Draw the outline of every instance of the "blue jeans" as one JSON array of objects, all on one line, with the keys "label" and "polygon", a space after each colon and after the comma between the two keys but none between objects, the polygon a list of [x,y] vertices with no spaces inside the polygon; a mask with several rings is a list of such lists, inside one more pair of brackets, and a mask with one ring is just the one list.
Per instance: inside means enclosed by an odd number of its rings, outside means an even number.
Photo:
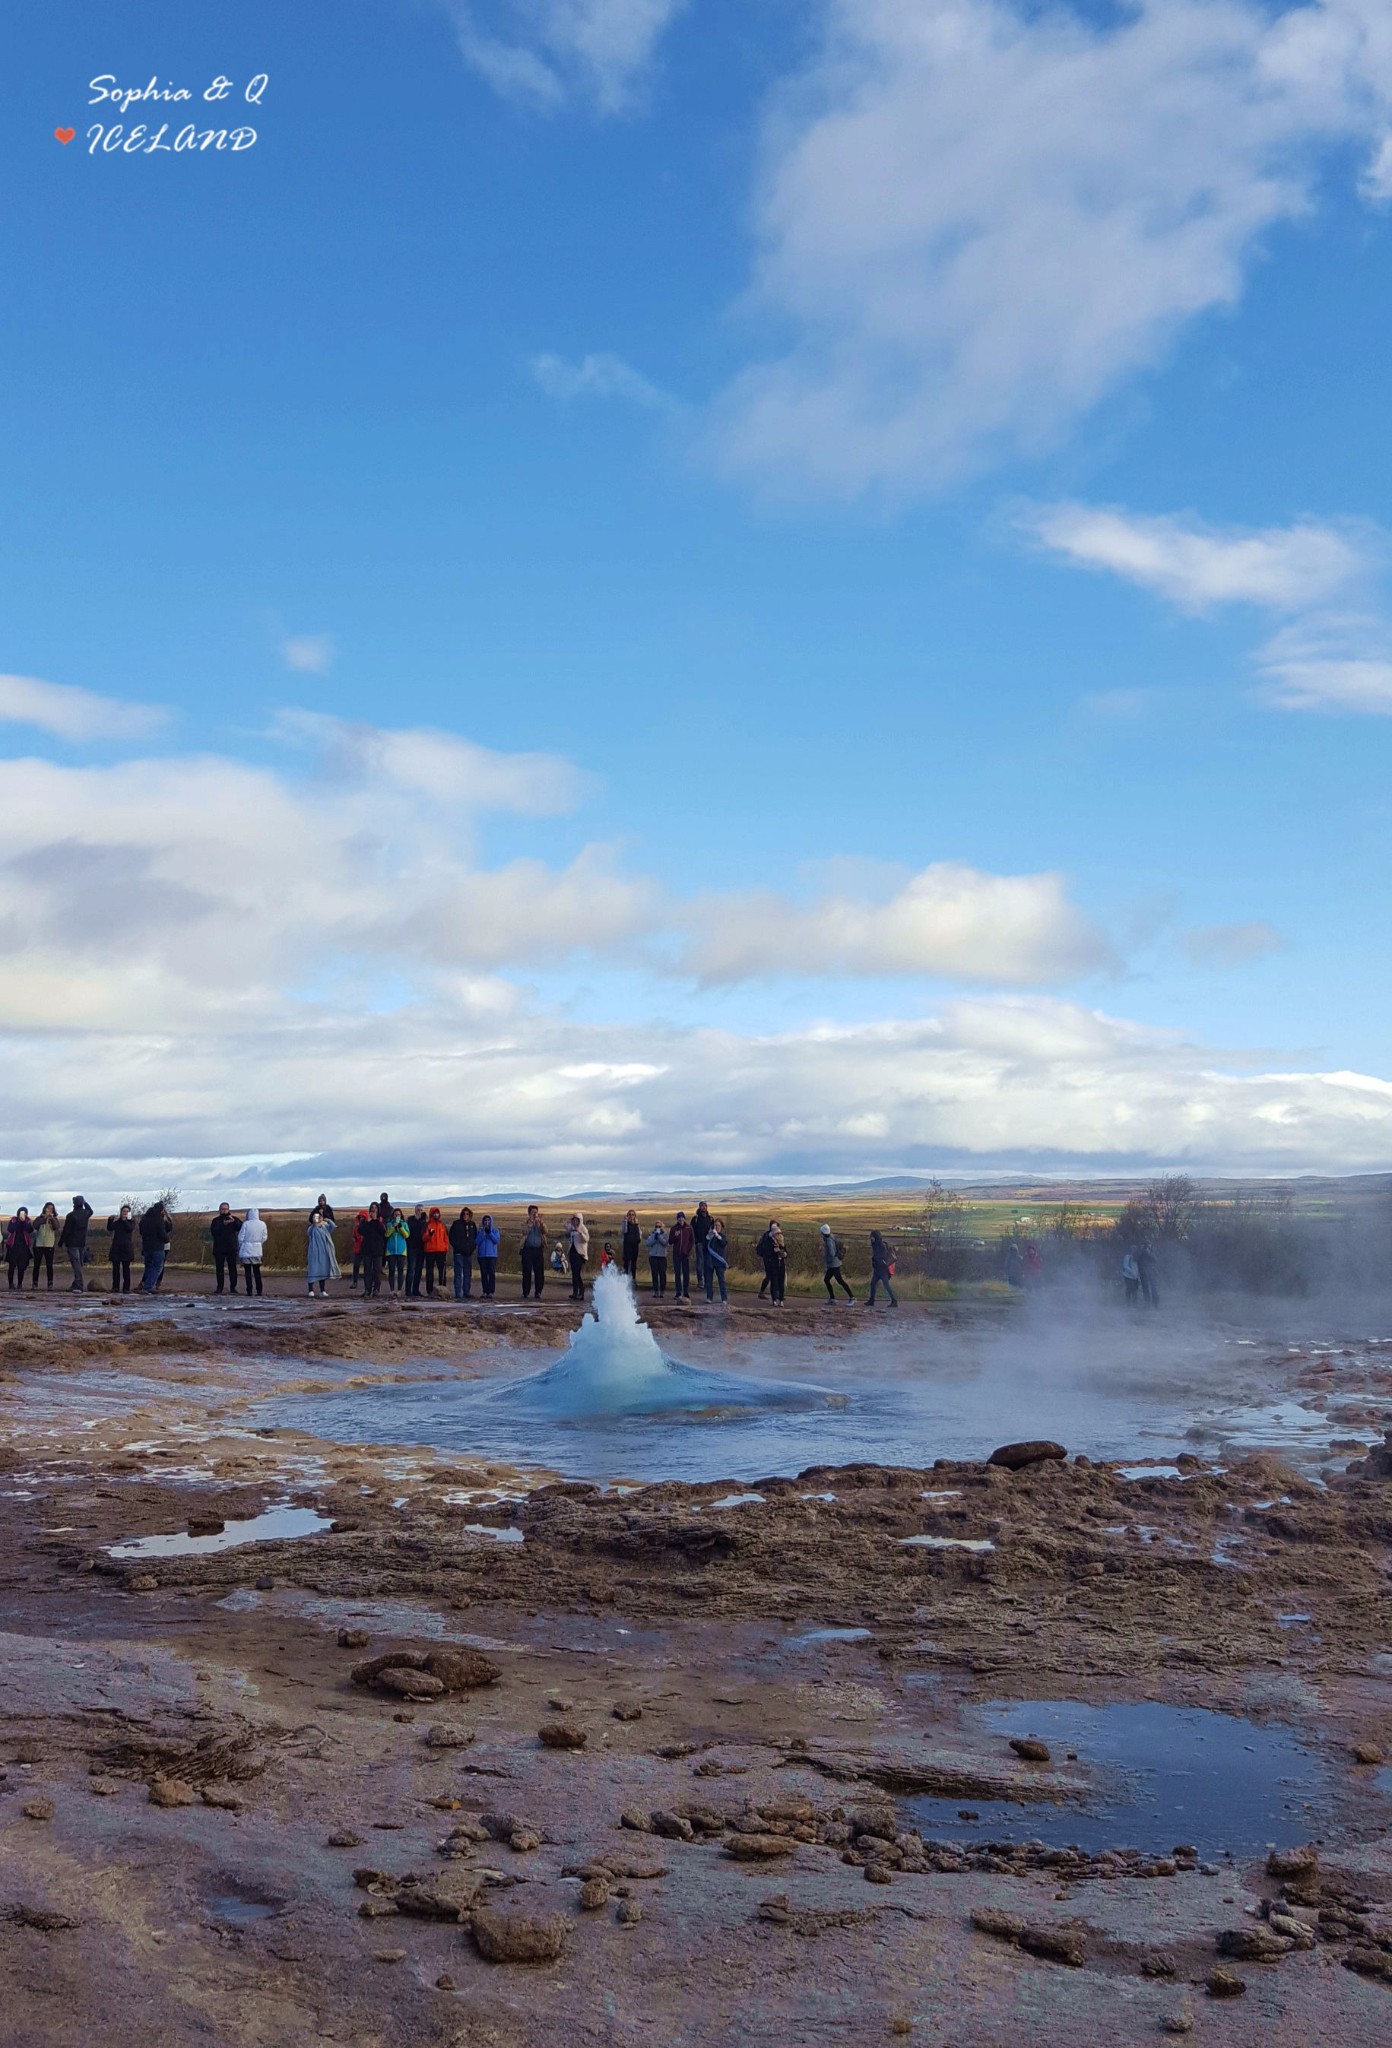
[{"label": "blue jeans", "polygon": [[454,1298],[458,1300],[472,1297],[473,1256],[455,1252],[453,1256],[453,1270]]},{"label": "blue jeans", "polygon": [[705,1273],[705,1293],[708,1301],[713,1300],[714,1292],[714,1285],[718,1280],[721,1302],[727,1301],[726,1268],[725,1263],[719,1262],[708,1255],[704,1255]]},{"label": "blue jeans", "polygon": [[869,1305],[874,1306],[878,1288],[883,1285],[890,1304],[897,1306],[897,1298],[888,1273],[877,1268],[872,1274],[869,1296]]},{"label": "blue jeans", "polygon": [[159,1247],[146,1252],[140,1291],[154,1293],[162,1276],[167,1258],[167,1248]]}]

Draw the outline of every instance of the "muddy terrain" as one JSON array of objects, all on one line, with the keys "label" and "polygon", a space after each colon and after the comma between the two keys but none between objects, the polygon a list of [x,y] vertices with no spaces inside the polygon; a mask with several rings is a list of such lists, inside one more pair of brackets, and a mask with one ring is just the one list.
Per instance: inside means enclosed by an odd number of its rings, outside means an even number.
[{"label": "muddy terrain", "polygon": [[[1392,2022],[1392,1502],[1392,1348],[1362,1337],[1233,1339],[1233,1400],[1267,1390],[1273,1441],[1186,1437],[1126,1464],[1043,1438],[989,1461],[1016,1433],[1006,1406],[973,1457],[814,1465],[735,1480],[559,1475],[556,1467],[408,1440],[349,1442],[311,1426],[317,1399],[451,1385],[559,1349],[575,1313],[549,1297],[542,1311],[364,1310],[357,1304],[6,1303],[0,1318],[0,1936],[8,2040],[35,2048],[343,2043],[442,2048],[909,2040],[944,2048],[1037,2041],[1129,2044],[1187,2032],[1220,2043],[1384,2042]],[[658,1339],[697,1358],[766,1339],[767,1316],[744,1302],[717,1327],[659,1312]],[[804,1377],[826,1313],[810,1302],[786,1310],[775,1340],[789,1377]],[[895,1330],[905,1358],[975,1336],[942,1310],[908,1308]],[[264,1419],[294,1398],[296,1425]]]}]

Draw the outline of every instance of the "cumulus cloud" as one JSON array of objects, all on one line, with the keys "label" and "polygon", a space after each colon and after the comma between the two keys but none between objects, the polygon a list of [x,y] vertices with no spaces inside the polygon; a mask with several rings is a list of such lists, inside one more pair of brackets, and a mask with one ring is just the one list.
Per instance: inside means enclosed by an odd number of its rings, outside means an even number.
[{"label": "cumulus cloud", "polygon": [[1221,604],[1241,602],[1281,611],[1300,611],[1331,600],[1369,571],[1373,537],[1315,521],[1253,531],[1214,529],[1190,517],[1140,515],[1117,508],[1063,503],[1033,508],[1021,516],[1019,524],[1039,545],[1075,566],[1104,570],[1152,591],[1183,610],[1201,612]]},{"label": "cumulus cloud", "polygon": [[1181,949],[1193,964],[1202,968],[1227,969],[1247,964],[1284,948],[1287,943],[1280,933],[1263,920],[1196,928],[1180,935],[1179,942]]},{"label": "cumulus cloud", "polygon": [[1069,900],[1059,875],[992,876],[959,864],[938,862],[914,876],[885,901],[840,892],[799,907],[772,893],[723,898],[697,911],[685,962],[704,982],[720,982],[786,975],[918,975],[1022,985],[1052,984],[1115,963],[1101,933]]},{"label": "cumulus cloud", "polygon": [[272,729],[275,737],[313,749],[326,775],[347,784],[378,784],[470,810],[494,810],[534,817],[556,815],[573,809],[585,791],[585,778],[564,758],[546,753],[493,751],[459,736],[431,728],[382,728],[301,709],[288,709],[277,716]]},{"label": "cumulus cloud", "polygon": [[168,722],[168,713],[161,707],[109,698],[80,688],[17,675],[0,675],[0,723],[17,724],[40,730],[64,741],[81,742],[98,739],[108,742],[142,738],[156,732]]},{"label": "cumulus cloud", "polygon": [[1141,0],[1099,19],[1077,7],[1025,5],[1025,0],[826,0],[820,47],[805,71],[782,90],[769,116],[754,219],[758,248],[749,301],[785,338],[726,391],[715,429],[726,465],[766,481],[852,493],[877,484],[898,491],[933,485],[988,458],[1049,446],[1124,376],[1158,360],[1186,321],[1235,302],[1267,231],[1310,210],[1323,154],[1350,143],[1374,153],[1364,187],[1380,194],[1386,178],[1392,51],[1385,0],[1326,0],[1274,10],[1256,0]]},{"label": "cumulus cloud", "polygon": [[281,656],[286,666],[293,672],[311,674],[326,674],[333,664],[334,648],[332,638],[326,634],[301,634],[287,636],[281,643]]},{"label": "cumulus cloud", "polygon": [[629,106],[649,71],[657,45],[670,23],[682,10],[686,0],[442,0],[454,23],[459,48],[466,61],[501,95],[548,111],[573,98],[583,98],[608,115]]},{"label": "cumulus cloud", "polygon": [[566,402],[579,398],[620,399],[649,409],[666,410],[674,404],[670,397],[615,353],[601,352],[586,355],[578,363],[571,363],[554,354],[544,353],[533,357],[530,368],[537,384],[547,395]]}]

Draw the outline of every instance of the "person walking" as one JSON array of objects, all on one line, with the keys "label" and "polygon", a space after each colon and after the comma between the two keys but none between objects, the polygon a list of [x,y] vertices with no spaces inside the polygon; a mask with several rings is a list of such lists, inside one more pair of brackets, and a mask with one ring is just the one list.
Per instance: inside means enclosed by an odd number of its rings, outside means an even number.
[{"label": "person walking", "polygon": [[407,1296],[416,1297],[420,1296],[425,1257],[425,1235],[428,1218],[424,1206],[418,1202],[407,1223],[407,1241],[405,1291]]},{"label": "person walking", "polygon": [[139,1221],[139,1235],[144,1265],[139,1290],[148,1294],[156,1293],[162,1279],[169,1245],[173,1234],[172,1219],[163,1200],[157,1199],[144,1210]]},{"label": "person walking", "polygon": [[636,1288],[639,1256],[642,1245],[642,1235],[635,1209],[630,1208],[625,1215],[621,1243],[623,1271]]},{"label": "person walking", "polygon": [[357,1240],[364,1300],[376,1298],[380,1293],[383,1262],[386,1252],[387,1232],[382,1222],[378,1204],[374,1202],[358,1217],[355,1235]]},{"label": "person walking", "polygon": [[26,1206],[19,1206],[5,1232],[5,1251],[9,1289],[23,1291],[24,1277],[33,1253],[34,1225]]},{"label": "person walking", "polygon": [[1125,1291],[1125,1298],[1127,1305],[1134,1306],[1138,1297],[1140,1285],[1140,1270],[1135,1248],[1128,1245],[1123,1254],[1120,1266],[1120,1272]]},{"label": "person walking", "polygon": [[238,1291],[238,1263],[239,1241],[242,1219],[233,1214],[229,1203],[223,1201],[210,1223],[209,1232],[215,1267],[215,1294],[223,1295],[225,1282],[227,1292],[235,1296]]},{"label": "person walking", "polygon": [[70,1210],[64,1219],[59,1239],[60,1246],[67,1251],[73,1276],[69,1291],[86,1291],[85,1267],[88,1254],[88,1225],[93,1212],[92,1206],[80,1195],[74,1195]]},{"label": "person walking", "polygon": [[691,1257],[696,1243],[694,1231],[684,1212],[678,1212],[668,1238],[672,1261],[674,1285],[674,1298],[676,1302],[690,1302]]},{"label": "person walking", "polygon": [[312,1296],[317,1291],[321,1298],[326,1296],[328,1280],[341,1278],[334,1240],[334,1224],[331,1212],[318,1206],[309,1216],[307,1227],[307,1291]]},{"label": "person walking", "polygon": [[705,1246],[712,1225],[712,1221],[706,1200],[702,1199],[698,1204],[691,1225],[694,1243],[695,1277],[698,1291],[706,1285]]},{"label": "person walking", "polygon": [[248,1207],[246,1218],[239,1229],[238,1256],[242,1265],[247,1296],[263,1294],[262,1263],[264,1249],[269,1235],[268,1227],[255,1207]]},{"label": "person walking", "polygon": [[432,1207],[428,1213],[423,1235],[424,1263],[427,1295],[431,1298],[435,1296],[437,1280],[440,1292],[445,1292],[445,1259],[450,1250],[449,1234],[444,1224],[438,1207]]},{"label": "person walking", "polygon": [[1136,1258],[1140,1289],[1147,1306],[1153,1309],[1158,1307],[1158,1266],[1155,1252],[1151,1244],[1147,1242],[1142,1244]]},{"label": "person walking", "polygon": [[589,1232],[582,1215],[577,1212],[570,1216],[567,1232],[567,1252],[571,1283],[571,1299],[583,1301],[585,1294],[585,1269],[589,1252]]},{"label": "person walking", "polygon": [[848,1300],[854,1302],[856,1297],[845,1280],[842,1268],[843,1249],[827,1223],[821,1223],[820,1228],[824,1267],[824,1282],[828,1300],[834,1304],[836,1300],[834,1289],[838,1285]]},{"label": "person walking", "polygon": [[350,1242],[351,1270],[350,1289],[357,1289],[360,1283],[363,1257],[362,1244],[362,1226],[371,1213],[370,1209],[360,1209],[355,1218]]},{"label": "person walking", "polygon": [[783,1305],[786,1289],[786,1247],[780,1225],[776,1219],[770,1219],[767,1229],[756,1246],[756,1252],[763,1264],[765,1277],[759,1288],[759,1298],[764,1300],[766,1292],[773,1305]]},{"label": "person walking", "polygon": [[448,1230],[448,1243],[453,1255],[453,1288],[455,1301],[469,1299],[472,1295],[473,1267],[478,1248],[479,1231],[471,1208],[465,1205]]},{"label": "person walking", "polygon": [[41,1264],[45,1268],[47,1290],[52,1291],[54,1279],[54,1252],[59,1240],[61,1226],[54,1203],[49,1201],[44,1203],[35,1225],[32,1288],[37,1291]]},{"label": "person walking", "polygon": [[112,1278],[111,1289],[113,1293],[128,1293],[131,1288],[131,1268],[134,1249],[135,1224],[130,1204],[122,1204],[117,1214],[108,1218],[106,1226],[110,1241],[109,1252]]},{"label": "person walking", "polygon": [[533,1204],[528,1207],[521,1248],[522,1297],[526,1301],[533,1293],[538,1301],[543,1298],[548,1232],[537,1205]]},{"label": "person walking", "polygon": [[407,1221],[401,1210],[389,1207],[381,1213],[386,1235],[386,1263],[389,1294],[395,1298],[404,1291],[407,1267],[409,1235]]},{"label": "person walking", "polygon": [[500,1235],[490,1214],[485,1214],[480,1223],[477,1236],[477,1254],[482,1298],[493,1299],[495,1295],[497,1266],[500,1252]]},{"label": "person walking", "polygon": [[870,1236],[871,1264],[871,1283],[867,1305],[874,1307],[878,1288],[883,1285],[890,1305],[897,1308],[898,1302],[892,1283],[895,1262],[892,1248],[878,1230],[872,1230]]},{"label": "person walking", "polygon": [[668,1241],[666,1232],[660,1222],[653,1227],[646,1240],[646,1248],[649,1262],[651,1291],[655,1299],[665,1298],[668,1268]]},{"label": "person walking", "polygon": [[726,1274],[728,1262],[728,1240],[723,1219],[713,1219],[704,1241],[705,1293],[708,1302],[713,1300],[714,1286],[718,1284],[722,1304],[728,1302]]}]

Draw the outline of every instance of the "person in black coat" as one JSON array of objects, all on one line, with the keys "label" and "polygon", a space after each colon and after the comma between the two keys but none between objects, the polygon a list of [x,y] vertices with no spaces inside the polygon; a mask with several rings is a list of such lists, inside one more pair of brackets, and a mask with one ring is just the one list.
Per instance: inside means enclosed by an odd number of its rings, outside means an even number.
[{"label": "person in black coat", "polygon": [[131,1263],[134,1249],[135,1225],[130,1204],[122,1204],[117,1215],[108,1217],[106,1228],[110,1239],[109,1250],[112,1278],[112,1293],[129,1292],[131,1284]]},{"label": "person in black coat", "polygon": [[419,1296],[425,1264],[425,1234],[428,1218],[424,1208],[419,1202],[407,1222],[407,1242],[405,1292],[407,1296]]},{"label": "person in black coat", "polygon": [[210,1223],[209,1232],[215,1261],[216,1293],[220,1295],[224,1292],[224,1274],[227,1282],[227,1291],[235,1295],[238,1291],[238,1245],[242,1219],[232,1213],[228,1203],[224,1201]]},{"label": "person in black coat", "polygon": [[362,1269],[362,1293],[364,1301],[380,1294],[382,1271],[386,1248],[387,1230],[377,1203],[373,1203],[359,1222],[358,1231]]},{"label": "person in black coat", "polygon": [[628,1209],[624,1222],[621,1245],[623,1271],[636,1288],[639,1256],[642,1243],[642,1233],[635,1210]]},{"label": "person in black coat", "polygon": [[144,1211],[139,1221],[139,1235],[144,1263],[140,1291],[151,1295],[157,1290],[162,1280],[168,1248],[173,1236],[173,1221],[163,1201],[158,1199]]},{"label": "person in black coat", "polygon": [[459,1216],[449,1227],[448,1236],[453,1255],[454,1299],[459,1300],[472,1298],[473,1269],[478,1241],[478,1228],[471,1208],[466,1206],[461,1209]]},{"label": "person in black coat", "polygon": [[59,1240],[60,1246],[67,1250],[73,1275],[69,1291],[86,1291],[85,1268],[87,1256],[88,1225],[93,1212],[92,1206],[80,1195],[75,1195],[70,1210],[65,1218]]}]

